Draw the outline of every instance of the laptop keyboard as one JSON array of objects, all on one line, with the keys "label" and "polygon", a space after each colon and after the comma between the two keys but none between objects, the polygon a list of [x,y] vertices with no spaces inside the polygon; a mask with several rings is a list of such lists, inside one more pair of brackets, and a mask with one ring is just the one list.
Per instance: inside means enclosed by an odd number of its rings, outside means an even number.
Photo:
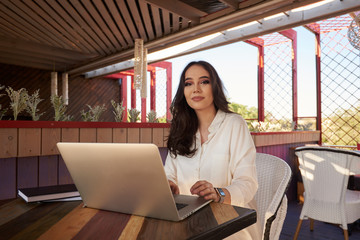
[{"label": "laptop keyboard", "polygon": [[179,210],[187,206],[189,204],[176,203],[176,207],[178,211]]}]

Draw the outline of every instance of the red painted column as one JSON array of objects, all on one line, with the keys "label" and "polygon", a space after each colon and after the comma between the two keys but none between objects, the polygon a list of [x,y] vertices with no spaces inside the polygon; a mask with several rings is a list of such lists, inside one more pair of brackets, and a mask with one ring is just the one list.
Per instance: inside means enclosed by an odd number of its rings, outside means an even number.
[{"label": "red painted column", "polygon": [[121,79],[121,97],[120,102],[122,101],[124,108],[124,112],[122,122],[127,122],[127,76],[125,75],[123,75]]},{"label": "red painted column", "polygon": [[136,89],[134,87],[134,76],[131,76],[131,107],[132,109],[136,108]]},{"label": "red painted column", "polygon": [[298,105],[297,86],[297,33],[294,29],[289,29],[284,31],[279,32],[279,33],[292,40],[292,99],[293,105],[292,103],[293,111],[293,120],[297,126],[298,120]]},{"label": "red painted column", "polygon": [[146,122],[146,98],[141,98],[141,122]]},{"label": "red painted column", "polygon": [[170,119],[172,118],[170,110],[170,108],[172,101],[172,64],[173,63],[169,62],[166,68],[167,80],[167,84],[166,89],[167,93],[166,104],[166,119]]},{"label": "red painted column", "polygon": [[150,73],[150,110],[155,111],[156,111],[156,72],[155,67]]},{"label": "red painted column", "polygon": [[246,40],[245,42],[258,48],[258,121],[264,121],[265,119],[264,100],[264,50],[264,40],[260,38],[252,38],[254,39]]},{"label": "red painted column", "polygon": [[304,26],[315,35],[315,55],[316,75],[316,103],[317,107],[316,112],[317,112],[316,119],[316,130],[320,130],[320,138],[318,144],[321,145],[322,143],[322,121],[321,114],[322,116],[321,99],[321,46],[320,29],[320,25],[316,23],[313,23],[309,25]]}]

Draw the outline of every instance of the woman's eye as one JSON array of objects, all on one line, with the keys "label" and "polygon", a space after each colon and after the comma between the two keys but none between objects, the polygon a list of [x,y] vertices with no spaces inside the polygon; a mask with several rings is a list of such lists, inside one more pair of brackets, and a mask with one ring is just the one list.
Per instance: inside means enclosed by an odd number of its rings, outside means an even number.
[{"label": "woman's eye", "polygon": [[200,83],[204,84],[210,84],[210,81],[209,80],[205,80]]},{"label": "woman's eye", "polygon": [[185,86],[191,86],[191,83],[189,82],[185,82]]}]

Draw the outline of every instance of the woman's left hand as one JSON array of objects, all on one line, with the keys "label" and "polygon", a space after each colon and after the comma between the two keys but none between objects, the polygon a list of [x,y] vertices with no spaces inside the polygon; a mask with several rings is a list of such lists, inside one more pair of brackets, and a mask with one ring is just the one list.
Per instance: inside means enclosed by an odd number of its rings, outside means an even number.
[{"label": "woman's left hand", "polygon": [[199,180],[201,181],[197,181],[191,188],[190,191],[192,194],[200,196],[207,200],[214,200],[214,202],[219,202],[220,198],[217,193],[212,184],[204,180]]}]

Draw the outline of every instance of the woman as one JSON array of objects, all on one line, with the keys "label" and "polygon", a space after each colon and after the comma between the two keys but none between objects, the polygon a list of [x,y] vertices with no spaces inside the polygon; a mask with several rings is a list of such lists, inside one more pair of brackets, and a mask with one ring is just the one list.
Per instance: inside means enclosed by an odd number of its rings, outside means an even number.
[{"label": "woman", "polygon": [[[257,190],[257,181],[255,163],[256,151],[245,121],[241,116],[230,111],[223,89],[223,85],[215,69],[208,63],[203,61],[189,63],[182,72],[178,89],[171,106],[171,110],[173,118],[168,139],[167,146],[169,153],[166,160],[165,169],[171,189],[174,194],[180,194],[197,195],[206,199],[211,199],[215,202],[220,202],[245,207],[256,208],[254,197]],[[259,239],[259,230],[255,224],[231,236],[237,239]]]}]

